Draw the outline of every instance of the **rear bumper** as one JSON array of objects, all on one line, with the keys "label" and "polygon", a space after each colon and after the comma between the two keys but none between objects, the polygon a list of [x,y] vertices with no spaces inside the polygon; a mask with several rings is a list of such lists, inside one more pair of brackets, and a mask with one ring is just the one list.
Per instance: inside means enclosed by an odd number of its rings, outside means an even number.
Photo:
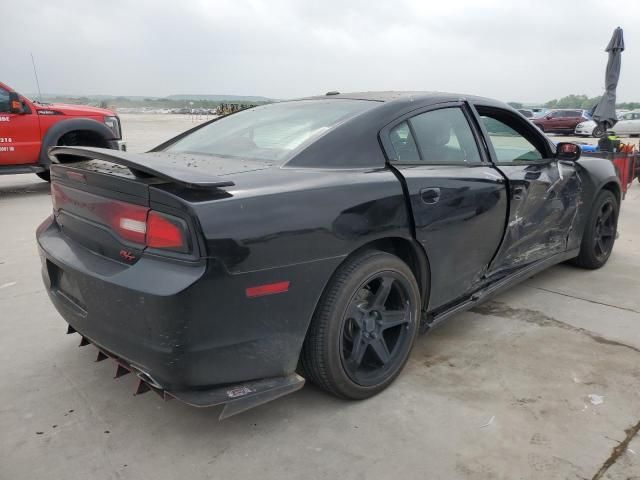
[{"label": "rear bumper", "polygon": [[[198,391],[255,380],[284,377],[294,374],[307,327],[325,283],[340,259],[331,260],[230,276],[223,266],[213,260],[196,264],[176,263],[144,254],[136,264],[128,266],[94,254],[65,236],[50,217],[39,228],[37,234],[44,283],[52,303],[72,328],[135,372],[143,372],[154,387],[172,393]],[[284,280],[292,282],[287,293],[247,299],[246,287]]]}]

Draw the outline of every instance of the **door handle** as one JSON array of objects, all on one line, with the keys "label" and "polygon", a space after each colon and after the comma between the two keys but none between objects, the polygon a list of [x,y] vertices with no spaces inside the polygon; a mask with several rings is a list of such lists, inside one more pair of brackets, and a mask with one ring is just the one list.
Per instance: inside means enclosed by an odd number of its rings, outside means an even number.
[{"label": "door handle", "polygon": [[423,202],[427,204],[434,204],[438,202],[440,198],[440,188],[431,187],[433,188],[425,188],[420,190],[420,195]]}]

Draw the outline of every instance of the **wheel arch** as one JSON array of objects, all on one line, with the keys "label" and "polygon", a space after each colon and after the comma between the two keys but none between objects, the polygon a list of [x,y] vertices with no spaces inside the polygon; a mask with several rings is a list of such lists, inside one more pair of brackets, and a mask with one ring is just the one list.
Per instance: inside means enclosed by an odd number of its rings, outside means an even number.
[{"label": "wheel arch", "polygon": [[[320,295],[317,300],[313,312],[317,311],[318,306],[322,300],[329,285],[338,270],[349,261],[356,256],[367,250],[378,250],[395,255],[408,265],[415,277],[418,284],[421,297],[421,306],[423,310],[427,309],[430,295],[431,273],[429,261],[424,249],[416,240],[403,237],[394,236],[374,239],[360,246],[347,255],[342,260],[336,267],[326,281]],[[312,320],[309,319],[309,326]]]},{"label": "wheel arch", "polygon": [[601,187],[598,191],[606,190],[611,191],[614,195],[616,199],[619,208],[622,198],[621,189],[619,183],[612,181],[610,181],[601,186]]},{"label": "wheel arch", "polygon": [[48,155],[48,151],[50,147],[57,145],[58,141],[65,135],[74,132],[87,132],[100,138],[104,141],[105,146],[110,147],[110,143],[114,140],[112,131],[105,125],[97,120],[86,118],[75,118],[63,120],[57,123],[48,129],[42,141],[38,164],[47,166],[51,163]]}]

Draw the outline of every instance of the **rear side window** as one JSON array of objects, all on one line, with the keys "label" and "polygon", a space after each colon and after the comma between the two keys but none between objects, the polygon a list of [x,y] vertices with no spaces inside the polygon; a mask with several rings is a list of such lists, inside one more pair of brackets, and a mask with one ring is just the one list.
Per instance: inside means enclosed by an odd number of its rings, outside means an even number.
[{"label": "rear side window", "polygon": [[285,163],[298,149],[307,145],[332,128],[364,111],[377,106],[377,102],[359,100],[333,99],[331,100],[307,100],[275,103],[246,110],[224,117],[197,130],[167,147],[165,151],[204,154],[247,160],[261,160]]},{"label": "rear side window", "polygon": [[0,112],[5,113],[9,112],[10,110],[9,92],[6,90],[2,88],[0,88]]},{"label": "rear side window", "polygon": [[421,163],[438,165],[447,164],[481,164],[481,157],[473,133],[465,116],[460,108],[455,107],[426,112],[415,116],[393,128],[389,134],[391,143],[394,149],[397,161]]}]

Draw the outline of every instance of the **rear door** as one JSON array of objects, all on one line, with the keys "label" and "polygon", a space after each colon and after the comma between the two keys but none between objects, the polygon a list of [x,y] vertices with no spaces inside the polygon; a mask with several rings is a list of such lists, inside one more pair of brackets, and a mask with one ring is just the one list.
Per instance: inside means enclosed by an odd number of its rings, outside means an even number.
[{"label": "rear door", "polygon": [[478,131],[469,122],[471,113],[468,106],[462,102],[444,104],[415,111],[398,119],[381,131],[381,138],[391,165],[405,181],[417,239],[425,249],[429,260],[432,280],[429,307],[435,309],[471,292],[481,280],[502,239],[507,213],[506,189],[504,179],[489,162],[479,145]]},{"label": "rear door", "polygon": [[508,178],[509,202],[509,217],[503,242],[491,265],[489,274],[517,269],[566,250],[568,236],[573,224],[581,196],[581,184],[574,165],[556,161],[551,145],[543,135],[513,112],[501,108],[476,104],[478,119],[489,141],[489,151],[495,165]]},{"label": "rear door", "polygon": [[10,165],[36,163],[39,157],[40,149],[40,132],[38,116],[25,104],[25,112],[21,114],[10,113],[9,91],[0,86],[0,165]]},{"label": "rear door", "polygon": [[585,120],[585,119],[581,110],[573,110],[571,111],[567,111],[566,114],[565,123],[566,127],[569,132],[573,132],[578,124]]}]

